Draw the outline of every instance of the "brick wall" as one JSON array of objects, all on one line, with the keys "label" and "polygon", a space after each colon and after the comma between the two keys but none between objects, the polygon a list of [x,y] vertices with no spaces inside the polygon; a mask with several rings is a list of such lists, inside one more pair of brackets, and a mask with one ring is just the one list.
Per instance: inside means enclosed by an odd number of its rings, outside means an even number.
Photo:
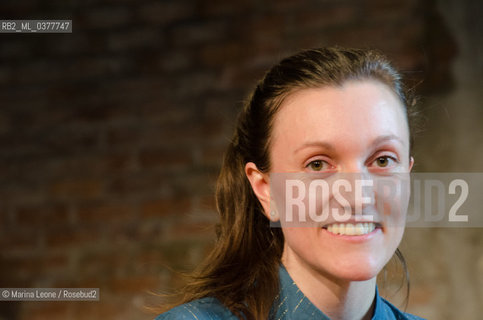
[{"label": "brick wall", "polygon": [[1,1],[0,10],[3,19],[73,19],[73,34],[0,34],[0,287],[100,287],[101,302],[35,303],[0,303],[0,319],[151,319],[142,306],[157,300],[147,292],[176,286],[178,282],[170,268],[189,271],[207,253],[213,241],[213,224],[216,220],[212,195],[224,148],[230,136],[235,115],[248,91],[267,68],[281,57],[302,48],[324,45],[373,46],[385,51],[414,83],[424,79],[420,91],[434,93],[451,87],[451,63],[456,53],[456,47],[432,1],[394,1],[376,0],[316,1],[304,0],[258,1],[253,0],[219,1],[170,0],[156,1]]}]

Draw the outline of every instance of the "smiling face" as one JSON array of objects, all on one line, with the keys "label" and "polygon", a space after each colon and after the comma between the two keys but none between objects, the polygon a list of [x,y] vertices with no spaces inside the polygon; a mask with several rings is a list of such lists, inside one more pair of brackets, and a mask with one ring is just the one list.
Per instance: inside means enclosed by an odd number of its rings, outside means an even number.
[{"label": "smiling face", "polygon": [[[340,87],[326,87],[315,89],[302,89],[291,94],[284,100],[275,118],[272,131],[270,155],[271,173],[284,172],[292,172],[355,173],[373,177],[394,175],[411,171],[412,161],[409,154],[409,138],[408,127],[404,108],[394,93],[384,84],[374,81],[349,81]],[[373,231],[370,225],[341,224],[312,227],[292,227],[282,224],[285,243],[282,261],[296,270],[314,271],[328,278],[353,281],[370,279],[376,276],[394,253],[402,238],[408,199],[401,194],[395,194],[396,201],[401,203],[399,212],[380,212],[377,205],[380,195],[373,193],[371,203],[365,205],[363,212],[370,212],[379,223]]]}]

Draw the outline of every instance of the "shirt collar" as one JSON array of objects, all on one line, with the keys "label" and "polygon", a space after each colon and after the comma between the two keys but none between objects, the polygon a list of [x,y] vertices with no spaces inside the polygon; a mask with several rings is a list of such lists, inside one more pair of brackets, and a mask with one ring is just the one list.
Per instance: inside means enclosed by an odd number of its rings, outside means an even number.
[{"label": "shirt collar", "polygon": [[283,264],[280,264],[279,272],[280,284],[280,294],[276,297],[274,306],[271,311],[275,313],[274,319],[279,320],[298,319],[302,320],[309,319],[314,319],[331,320],[311,303],[305,295],[301,291],[288,273]]},{"label": "shirt collar", "polygon": [[[325,314],[314,305],[310,301],[301,291],[291,277],[284,266],[280,264],[279,272],[280,286],[280,294],[276,297],[274,305],[272,308],[272,315],[271,319],[282,320],[295,319],[299,320],[312,319],[331,320]],[[384,319],[391,319],[385,307],[384,301],[380,296],[376,286],[374,313],[373,320]]]}]

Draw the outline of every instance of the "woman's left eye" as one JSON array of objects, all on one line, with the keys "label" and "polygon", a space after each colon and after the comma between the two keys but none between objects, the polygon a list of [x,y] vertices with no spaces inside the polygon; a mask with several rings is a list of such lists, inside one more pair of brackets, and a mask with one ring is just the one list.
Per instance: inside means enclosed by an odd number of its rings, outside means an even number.
[{"label": "woman's left eye", "polygon": [[329,165],[326,161],[322,160],[313,160],[315,161],[311,161],[306,167],[313,171],[319,171],[326,170],[329,166]]},{"label": "woman's left eye", "polygon": [[389,167],[393,165],[398,161],[392,157],[388,156],[381,156],[377,158],[376,159],[373,163],[376,166],[380,168],[384,168]]}]

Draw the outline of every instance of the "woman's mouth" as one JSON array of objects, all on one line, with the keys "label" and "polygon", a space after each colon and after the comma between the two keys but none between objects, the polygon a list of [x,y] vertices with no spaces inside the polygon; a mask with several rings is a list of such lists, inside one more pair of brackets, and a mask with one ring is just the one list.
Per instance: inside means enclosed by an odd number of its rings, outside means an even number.
[{"label": "woman's mouth", "polygon": [[368,222],[364,222],[362,223],[336,223],[328,225],[323,227],[325,229],[329,232],[336,235],[351,235],[349,236],[358,235],[364,235],[373,232],[377,228],[383,227],[378,223]]}]

